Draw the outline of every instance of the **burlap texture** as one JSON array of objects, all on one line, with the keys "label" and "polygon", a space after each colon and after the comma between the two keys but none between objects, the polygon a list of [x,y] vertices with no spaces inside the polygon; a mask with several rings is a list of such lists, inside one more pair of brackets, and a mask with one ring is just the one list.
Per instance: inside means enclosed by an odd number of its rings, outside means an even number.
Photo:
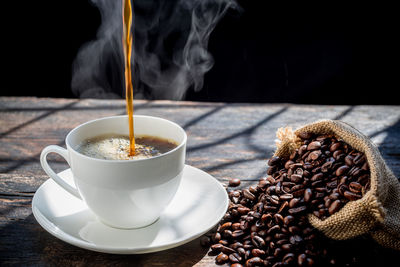
[{"label": "burlap texture", "polygon": [[381,245],[395,249],[400,250],[400,183],[385,163],[378,149],[369,138],[351,126],[341,121],[329,120],[322,120],[304,126],[293,132],[288,128],[284,128],[278,129],[277,136],[280,140],[277,144],[276,156],[284,157],[288,157],[292,151],[300,146],[300,139],[296,135],[301,132],[310,132],[318,134],[331,134],[351,145],[352,147],[365,154],[370,168],[371,175],[370,190],[359,200],[348,202],[341,210],[322,221],[311,213],[308,217],[311,224],[316,228],[323,232],[327,237],[338,240],[342,240],[352,238],[361,235],[369,234]]}]

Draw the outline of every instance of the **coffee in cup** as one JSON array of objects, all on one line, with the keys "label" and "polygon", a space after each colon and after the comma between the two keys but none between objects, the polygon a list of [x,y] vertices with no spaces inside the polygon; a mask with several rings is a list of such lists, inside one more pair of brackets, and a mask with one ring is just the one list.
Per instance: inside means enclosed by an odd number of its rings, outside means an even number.
[{"label": "coffee in cup", "polygon": [[87,156],[99,159],[114,160],[132,160],[149,158],[160,155],[173,149],[178,146],[175,141],[159,137],[146,135],[142,136],[135,136],[135,153],[132,157],[129,152],[130,144],[129,136],[114,134],[105,134],[91,138],[85,140],[75,148],[78,152]]}]

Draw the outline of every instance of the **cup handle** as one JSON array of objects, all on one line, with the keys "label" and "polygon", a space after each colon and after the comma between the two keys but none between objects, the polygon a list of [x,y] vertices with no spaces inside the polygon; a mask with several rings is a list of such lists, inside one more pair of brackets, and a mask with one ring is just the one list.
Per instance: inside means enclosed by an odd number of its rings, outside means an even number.
[{"label": "cup handle", "polygon": [[82,199],[77,189],[71,186],[66,182],[52,170],[47,161],[47,155],[50,153],[55,153],[61,155],[67,162],[69,165],[68,155],[68,151],[65,149],[61,147],[55,145],[51,145],[44,148],[41,153],[40,160],[41,165],[45,172],[59,185],[67,191],[73,195],[80,199]]}]

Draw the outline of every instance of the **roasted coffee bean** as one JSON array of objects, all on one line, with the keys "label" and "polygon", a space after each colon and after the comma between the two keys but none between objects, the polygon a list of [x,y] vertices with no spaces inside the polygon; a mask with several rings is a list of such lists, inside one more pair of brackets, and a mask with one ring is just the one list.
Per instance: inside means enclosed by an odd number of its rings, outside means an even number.
[{"label": "roasted coffee bean", "polygon": [[300,243],[304,240],[303,239],[301,236],[297,235],[292,235],[294,236],[291,236],[289,240],[291,244],[295,245]]},{"label": "roasted coffee bean", "polygon": [[293,246],[292,244],[288,243],[284,244],[280,247],[284,250],[287,251],[291,251]]},{"label": "roasted coffee bean", "polygon": [[316,151],[312,151],[309,155],[309,158],[314,161],[317,160],[321,155],[323,153],[319,150],[314,150]]},{"label": "roasted coffee bean", "polygon": [[297,174],[293,174],[290,176],[290,180],[295,183],[299,183],[302,179],[302,176]]},{"label": "roasted coffee bean", "polygon": [[232,230],[235,231],[240,229],[240,223],[233,223],[232,226]]},{"label": "roasted coffee bean", "polygon": [[262,257],[266,254],[264,250],[258,249],[252,249],[251,254],[255,257]]},{"label": "roasted coffee bean", "polygon": [[218,232],[217,232],[212,236],[212,240],[214,243],[218,243],[221,239],[221,234]]},{"label": "roasted coffee bean", "polygon": [[274,179],[272,176],[267,176],[266,180],[273,185],[274,184],[276,183],[275,177]]},{"label": "roasted coffee bean", "polygon": [[282,215],[278,213],[276,213],[275,215],[274,213],[274,218],[276,223],[278,224],[282,224],[284,220],[284,219]]},{"label": "roasted coffee bean", "polygon": [[248,259],[246,262],[246,267],[257,266],[261,265],[262,263],[263,265],[263,260],[259,257],[255,257]]},{"label": "roasted coffee bean", "polygon": [[347,185],[343,184],[339,184],[338,189],[339,194],[343,196],[345,194],[343,193],[349,190]]},{"label": "roasted coffee bean", "polygon": [[270,182],[269,182],[265,179],[263,179],[259,181],[258,186],[260,188],[264,188],[270,184]]},{"label": "roasted coffee bean", "polygon": [[329,208],[332,203],[332,199],[329,198],[325,200],[324,205],[326,208]]},{"label": "roasted coffee bean", "polygon": [[265,245],[265,243],[264,239],[256,235],[257,236],[254,236],[251,240],[255,247],[256,246],[258,248],[266,246]]},{"label": "roasted coffee bean", "polygon": [[305,266],[307,257],[306,254],[303,253],[303,254],[298,255],[297,265],[298,264],[300,266]]},{"label": "roasted coffee bean", "polygon": [[271,234],[275,232],[280,230],[280,226],[279,225],[276,225],[272,226],[272,227],[268,229],[267,234]]},{"label": "roasted coffee bean", "polygon": [[307,147],[307,150],[317,150],[321,148],[321,143],[318,141],[314,141],[310,143],[309,143]]},{"label": "roasted coffee bean", "polygon": [[335,151],[334,151],[332,155],[335,160],[338,161],[338,157],[343,154],[345,153],[341,150],[337,150]]},{"label": "roasted coffee bean", "polygon": [[277,249],[276,247],[273,253],[273,254],[275,257],[279,257],[282,252],[282,249],[278,247]]},{"label": "roasted coffee bean", "polygon": [[246,250],[242,247],[241,247],[237,249],[237,251],[241,257],[244,257],[246,252]]},{"label": "roasted coffee bean", "polygon": [[215,252],[220,252],[223,246],[223,245],[218,243],[216,244],[215,244],[211,246],[211,250]]},{"label": "roasted coffee bean", "polygon": [[244,189],[243,192],[244,197],[248,199],[253,201],[254,200],[256,199],[255,195],[248,190],[250,189]]},{"label": "roasted coffee bean", "polygon": [[303,139],[311,139],[314,135],[314,133],[310,132],[299,132],[298,134],[297,132],[297,136]]},{"label": "roasted coffee bean", "polygon": [[219,241],[219,243],[225,246],[228,246],[229,244],[229,242],[227,240],[223,239]]},{"label": "roasted coffee bean", "polygon": [[355,193],[357,193],[361,192],[362,188],[362,185],[360,183],[356,182],[350,182],[349,185],[350,192],[351,191]]},{"label": "roasted coffee bean", "polygon": [[277,166],[270,166],[267,171],[268,176],[269,175],[273,175],[277,168],[275,167]]},{"label": "roasted coffee bean", "polygon": [[221,250],[223,253],[228,255],[236,252],[235,250],[229,247],[225,246],[224,245],[221,249]]},{"label": "roasted coffee bean", "polygon": [[347,155],[344,160],[345,160],[346,165],[348,165],[350,167],[354,165],[353,158],[351,155]]},{"label": "roasted coffee bean", "polygon": [[366,162],[362,165],[361,170],[365,171],[368,171],[369,170],[369,166],[367,162]]},{"label": "roasted coffee bean", "polygon": [[236,187],[240,185],[241,184],[241,180],[237,178],[232,178],[234,179],[229,179],[229,186],[232,187]]},{"label": "roasted coffee bean", "polygon": [[[229,260],[233,263],[240,263],[238,262],[242,261],[242,257],[237,253],[233,253],[229,255]],[[231,266],[233,266],[232,264]]]},{"label": "roasted coffee bean", "polygon": [[284,164],[285,169],[289,169],[292,164],[294,164],[294,161],[290,160],[288,160],[287,162],[286,160],[285,166]]},{"label": "roasted coffee bean", "polygon": [[321,180],[324,176],[324,174],[322,173],[318,173],[314,175],[313,175],[310,180],[313,182]]},{"label": "roasted coffee bean", "polygon": [[301,157],[307,150],[307,145],[305,145],[301,146],[298,150],[298,153]]},{"label": "roasted coffee bean", "polygon": [[300,199],[298,198],[294,198],[290,200],[289,204],[289,208],[293,208],[297,206],[300,202]]},{"label": "roasted coffee bean", "polygon": [[284,225],[287,226],[291,224],[294,220],[295,219],[292,215],[288,215],[284,217]]},{"label": "roasted coffee bean", "polygon": [[291,192],[294,192],[299,190],[300,189],[304,188],[304,185],[302,184],[298,184],[296,185],[291,188]]},{"label": "roasted coffee bean", "polygon": [[339,149],[340,147],[341,149],[342,144],[339,142],[335,142],[331,144],[330,147],[330,152],[333,152]]},{"label": "roasted coffee bean", "polygon": [[309,202],[311,200],[312,194],[312,190],[310,188],[306,188],[308,189],[305,189],[304,194],[304,200],[305,202]]},{"label": "roasted coffee bean", "polygon": [[295,234],[300,232],[302,230],[297,226],[291,226],[288,228],[290,233]]},{"label": "roasted coffee bean", "polygon": [[332,161],[327,161],[329,162],[325,162],[321,167],[321,172],[326,173],[330,171],[332,169],[333,163]]},{"label": "roasted coffee bean", "polygon": [[349,172],[349,175],[353,177],[358,177],[361,173],[361,169],[358,167],[354,166]]},{"label": "roasted coffee bean", "polygon": [[272,195],[270,198],[271,203],[275,205],[278,205],[279,203],[279,197],[275,195]]},{"label": "roasted coffee bean", "polygon": [[354,164],[359,165],[363,164],[365,161],[365,155],[364,155],[360,153],[353,159]]},{"label": "roasted coffee bean", "polygon": [[251,251],[249,250],[248,249],[245,253],[244,259],[247,261],[250,257],[251,259]]},{"label": "roasted coffee bean", "polygon": [[333,201],[328,210],[329,214],[331,214],[331,215],[336,212],[341,208],[341,202],[340,200],[337,200]]},{"label": "roasted coffee bean", "polygon": [[[288,243],[288,240],[287,239],[283,239],[275,238],[277,239],[276,244],[279,248],[280,247],[284,244]],[[279,236],[279,233],[275,233],[278,234]]]},{"label": "roasted coffee bean", "polygon": [[329,190],[325,187],[317,187],[313,189],[318,192],[323,193],[327,192]]},{"label": "roasted coffee bean", "polygon": [[255,186],[251,186],[250,185],[249,190],[252,194],[257,194],[257,187]]},{"label": "roasted coffee bean", "polygon": [[220,226],[219,227],[217,231],[220,232],[225,231],[223,230],[231,228],[232,224],[232,222],[227,222],[225,223]]},{"label": "roasted coffee bean", "polygon": [[229,260],[229,259],[228,255],[224,254],[225,253],[220,253],[216,258],[216,263],[219,264],[223,264]]},{"label": "roasted coffee bean", "polygon": [[242,230],[235,230],[234,232],[233,230],[231,237],[232,235],[232,238],[236,239],[244,235],[246,233]]},{"label": "roasted coffee bean", "polygon": [[298,155],[298,149],[296,149],[290,154],[289,159],[291,160],[295,160]]},{"label": "roasted coffee bean", "polygon": [[286,209],[288,207],[289,203],[290,202],[286,201],[282,203],[277,212],[279,213],[283,213],[281,212]]},{"label": "roasted coffee bean", "polygon": [[292,192],[293,196],[297,198],[303,196],[304,194],[305,189],[299,189],[299,190]]},{"label": "roasted coffee bean", "polygon": [[225,238],[231,238],[232,236],[232,231],[228,230],[224,230],[222,233],[222,236]]},{"label": "roasted coffee bean", "polygon": [[275,156],[271,158],[270,158],[268,162],[269,167],[270,166],[273,166],[279,163],[281,159],[279,158],[281,157]]},{"label": "roasted coffee bean", "polygon": [[345,191],[344,194],[343,194],[345,198],[351,201],[357,200],[361,198],[362,196],[358,194],[354,193],[350,191]]},{"label": "roasted coffee bean", "polygon": [[250,210],[249,208],[245,207],[238,207],[237,210],[239,213],[243,215],[248,213]]},{"label": "roasted coffee bean", "polygon": [[280,199],[283,200],[291,200],[293,197],[293,195],[289,193],[285,193],[285,194],[279,196]]},{"label": "roasted coffee bean", "polygon": [[346,174],[350,168],[349,166],[345,165],[342,166],[337,169],[335,174],[337,175],[335,176],[341,176]]},{"label": "roasted coffee bean", "polygon": [[333,182],[329,182],[325,185],[329,188],[332,189],[336,188],[338,184],[337,181],[331,181]]},{"label": "roasted coffee bean", "polygon": [[264,206],[264,210],[267,211],[272,211],[270,212],[275,211],[278,209],[276,208],[278,207],[274,206],[266,205],[268,206]]},{"label": "roasted coffee bean", "polygon": [[230,247],[235,250],[236,250],[241,247],[243,247],[243,244],[239,242],[236,242],[232,244],[231,243]]},{"label": "roasted coffee bean", "polygon": [[295,255],[292,253],[288,253],[282,258],[282,262],[286,265],[290,265],[293,261],[294,262]]},{"label": "roasted coffee bean", "polygon": [[303,212],[308,208],[305,206],[298,206],[300,207],[292,208],[288,210],[289,214],[293,215],[296,214]]}]

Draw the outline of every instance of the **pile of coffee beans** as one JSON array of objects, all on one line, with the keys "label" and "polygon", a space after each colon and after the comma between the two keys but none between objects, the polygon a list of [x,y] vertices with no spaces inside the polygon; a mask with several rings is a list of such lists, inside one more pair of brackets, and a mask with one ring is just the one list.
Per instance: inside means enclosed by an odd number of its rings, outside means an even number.
[{"label": "pile of coffee beans", "polygon": [[312,213],[320,218],[324,219],[338,211],[346,202],[360,199],[368,191],[370,178],[369,168],[364,154],[355,150],[344,142],[330,135],[316,135],[304,133],[299,136],[302,140],[301,146],[292,153],[288,159],[273,157],[269,160],[268,176],[260,180],[257,185],[241,190],[229,191],[230,203],[227,213],[216,231],[211,237],[211,253],[216,254],[216,264],[230,263],[232,267],[247,266],[307,266],[337,264],[336,253],[331,253],[328,245],[329,241],[319,232],[308,223],[307,214]]},{"label": "pile of coffee beans", "polygon": [[267,173],[272,176],[275,180],[280,180],[280,185],[285,192],[290,192],[295,198],[290,202],[294,202],[288,207],[297,206],[300,201],[320,219],[324,219],[336,212],[345,204],[349,201],[360,199],[368,191],[370,184],[370,176],[369,167],[364,154],[351,148],[351,146],[342,141],[338,141],[335,137],[327,135],[316,136],[314,139],[312,134],[304,133],[299,137],[303,138],[302,146],[291,154],[288,160],[284,160],[274,156],[269,162],[270,167]]}]

